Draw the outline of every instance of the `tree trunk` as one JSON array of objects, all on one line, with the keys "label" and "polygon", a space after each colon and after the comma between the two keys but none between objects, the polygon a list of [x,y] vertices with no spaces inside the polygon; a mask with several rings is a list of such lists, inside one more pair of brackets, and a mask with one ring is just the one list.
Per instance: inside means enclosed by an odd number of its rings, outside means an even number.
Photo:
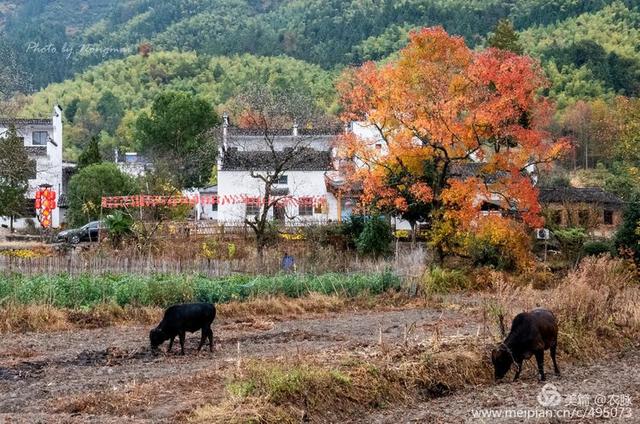
[{"label": "tree trunk", "polygon": [[416,245],[417,238],[416,229],[416,224],[418,224],[414,221],[410,221],[411,231],[411,245],[412,249],[414,249]]},{"label": "tree trunk", "polygon": [[14,231],[14,217],[12,214],[10,217],[10,233],[12,234]]}]

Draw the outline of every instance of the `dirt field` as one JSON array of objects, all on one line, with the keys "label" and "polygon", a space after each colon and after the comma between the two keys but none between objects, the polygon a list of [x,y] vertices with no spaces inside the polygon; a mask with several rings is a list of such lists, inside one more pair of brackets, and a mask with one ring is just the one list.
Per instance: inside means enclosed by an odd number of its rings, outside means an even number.
[{"label": "dirt field", "polygon": [[[332,314],[310,318],[284,321],[261,319],[216,322],[214,328],[216,352],[194,352],[200,337],[197,333],[187,338],[187,356],[177,356],[178,346],[174,344],[174,354],[152,355],[147,346],[148,327],[113,327],[102,329],[30,334],[5,335],[0,351],[0,422],[173,422],[183,419],[187,413],[205,402],[214,402],[223,396],[225,371],[235,366],[238,360],[349,350],[355,351],[384,343],[402,343],[408,336],[420,341],[431,338],[475,337],[486,330],[481,315],[471,309],[443,308],[439,309],[415,309]],[[399,422],[460,422],[470,418],[470,408],[533,407],[541,385],[535,378],[532,364],[519,383],[495,385],[461,392],[406,409],[385,411],[363,418],[358,422],[394,423]],[[640,402],[640,354],[586,367],[574,368],[565,364],[563,377],[549,379],[564,391],[611,394],[625,393]],[[220,377],[220,385],[202,385],[201,375]],[[102,404],[100,415],[91,414],[91,401]],[[633,414],[640,422],[640,412],[634,404]],[[126,403],[116,395],[127,392]],[[104,404],[110,405],[105,414]]]}]

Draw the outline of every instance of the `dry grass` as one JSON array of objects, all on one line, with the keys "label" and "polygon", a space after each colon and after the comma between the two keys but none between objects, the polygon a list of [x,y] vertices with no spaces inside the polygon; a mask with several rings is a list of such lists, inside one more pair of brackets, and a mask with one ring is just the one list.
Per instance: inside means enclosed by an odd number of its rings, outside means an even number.
[{"label": "dry grass", "polygon": [[[147,325],[159,322],[163,313],[163,308],[153,307],[128,306],[122,307],[112,303],[106,303],[83,309],[64,309],[46,305],[23,305],[10,303],[0,308],[0,333],[66,330],[76,328],[100,328],[117,325]],[[262,317],[284,319],[310,315],[340,312],[350,310],[380,310],[424,306],[426,301],[422,299],[413,299],[401,293],[392,293],[375,296],[363,295],[350,299],[334,295],[332,296],[312,293],[307,296],[299,298],[291,298],[284,296],[268,296],[255,298],[245,301],[236,301],[217,305],[218,319],[243,320],[254,320]]]},{"label": "dry grass", "polygon": [[55,331],[67,329],[70,327],[66,312],[48,305],[29,305],[27,306],[10,304],[0,307],[0,333],[13,332],[44,331]]},{"label": "dry grass", "polygon": [[383,349],[367,352],[351,353],[343,352],[338,355],[303,357],[275,360],[253,360],[234,370],[226,385],[227,395],[223,402],[204,405],[194,410],[188,417],[189,422],[231,422],[294,423],[303,421],[320,422],[340,422],[363,414],[369,411],[445,395],[464,387],[489,382],[492,377],[487,359],[486,349],[463,343],[436,346],[418,345],[408,348]]},{"label": "dry grass", "polygon": [[551,290],[539,291],[530,286],[515,286],[498,275],[494,276],[497,295],[498,308],[508,319],[520,312],[538,307],[544,307],[554,312],[559,320],[559,349],[572,357],[579,359],[589,359],[601,354],[612,348],[620,348],[640,340],[640,285],[635,276],[634,269],[625,261],[602,256],[585,258],[576,270],[571,272]]},{"label": "dry grass", "polygon": [[64,397],[51,404],[51,409],[58,413],[107,415],[118,416],[128,416],[137,415],[152,408],[169,408],[179,418],[181,407],[191,410],[205,402],[212,402],[216,399],[221,397],[221,391],[217,385],[221,378],[219,369],[216,365],[213,369],[185,377],[178,374],[166,377],[170,380],[159,380],[142,383],[134,381],[121,387],[114,386],[104,390],[85,393],[73,396]]},{"label": "dry grass", "polygon": [[149,324],[159,321],[163,311],[159,308],[143,307],[122,307],[112,304],[101,304],[89,309],[66,309],[56,308],[50,305],[26,305],[8,304],[0,308],[0,333],[19,332],[31,332],[38,331],[42,332],[66,330],[77,328],[98,328],[115,325],[130,324]]}]

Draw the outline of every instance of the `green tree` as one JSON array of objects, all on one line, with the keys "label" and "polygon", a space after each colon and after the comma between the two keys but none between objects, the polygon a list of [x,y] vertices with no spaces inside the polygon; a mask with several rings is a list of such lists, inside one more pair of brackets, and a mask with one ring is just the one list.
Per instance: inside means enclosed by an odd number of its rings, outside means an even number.
[{"label": "green tree", "polygon": [[493,33],[488,37],[487,44],[490,47],[497,48],[503,50],[510,51],[517,54],[522,54],[524,50],[519,41],[519,37],[515,30],[512,22],[507,19],[501,19],[496,26]]},{"label": "green tree", "polygon": [[96,164],[102,162],[102,158],[100,154],[99,143],[98,138],[95,136],[91,138],[91,139],[85,148],[80,155],[77,162],[77,169],[80,170],[90,165]]},{"label": "green tree", "polygon": [[69,203],[68,220],[73,225],[81,225],[92,220],[98,219],[100,216],[101,197],[108,196],[129,195],[137,192],[138,190],[136,183],[131,177],[121,172],[115,164],[111,163],[102,163],[87,166],[71,178],[68,191]]},{"label": "green tree", "polygon": [[615,241],[615,245],[618,250],[623,249],[628,249],[632,252],[637,263],[640,263],[640,194],[636,194],[632,200],[629,203],[625,211],[623,222],[616,234]]},{"label": "green tree", "polygon": [[33,174],[35,166],[34,162],[28,156],[22,140],[16,133],[15,127],[10,127],[5,137],[0,137],[0,169],[0,216],[6,217],[10,218],[10,229],[13,230],[13,222],[15,217],[20,215],[24,210],[29,177]]},{"label": "green tree", "polygon": [[208,102],[189,93],[177,92],[167,92],[161,94],[154,100],[150,114],[143,112],[138,118],[135,124],[136,137],[144,153],[159,162],[167,162],[172,163],[178,177],[176,183],[182,186],[200,186],[205,185],[211,174],[211,169],[215,162],[215,155],[216,149],[212,145],[203,152],[202,148],[210,138],[206,136],[208,131],[220,122],[212,107]]},{"label": "green tree", "polygon": [[391,228],[387,220],[382,217],[375,216],[366,220],[364,227],[358,238],[356,243],[359,254],[376,257],[388,255],[391,251],[391,243],[393,239]]}]

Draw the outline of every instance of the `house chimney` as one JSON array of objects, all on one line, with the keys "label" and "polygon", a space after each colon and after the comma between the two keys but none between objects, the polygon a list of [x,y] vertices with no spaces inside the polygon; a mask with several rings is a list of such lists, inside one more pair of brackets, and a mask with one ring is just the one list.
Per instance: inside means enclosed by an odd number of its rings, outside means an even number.
[{"label": "house chimney", "polygon": [[228,135],[229,119],[229,115],[225,112],[223,114],[223,146],[226,150]]}]

